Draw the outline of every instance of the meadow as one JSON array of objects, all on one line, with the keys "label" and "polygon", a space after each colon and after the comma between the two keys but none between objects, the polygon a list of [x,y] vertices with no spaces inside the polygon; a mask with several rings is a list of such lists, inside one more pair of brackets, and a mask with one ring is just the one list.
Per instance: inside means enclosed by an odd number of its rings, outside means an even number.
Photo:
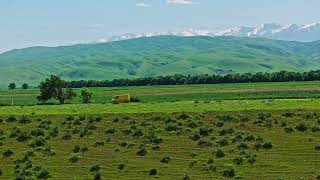
[{"label": "meadow", "polygon": [[[38,89],[0,91],[0,97],[2,101],[9,97],[14,97],[15,107],[4,103],[0,108],[0,179],[161,179],[226,179],[230,178],[243,179],[320,179],[320,118],[319,82],[287,82],[285,83],[256,83],[170,86],[105,88],[89,88],[93,93],[93,103],[81,104],[79,98],[65,105],[36,105],[36,96],[40,93]],[[110,100],[114,95],[128,93],[139,98],[141,102],[118,104],[111,104]]]},{"label": "meadow", "polygon": [[[160,86],[125,87],[99,88],[89,88],[93,93],[93,103],[98,104],[106,104],[110,103],[112,98],[116,95],[129,93],[131,96],[138,97],[142,103],[158,103],[184,101],[196,101],[229,100],[267,99],[306,99],[314,98],[316,99],[320,97],[320,81],[311,81],[309,82],[301,82],[257,83],[240,83],[220,84],[198,85],[182,85]],[[0,105],[4,106],[7,105],[11,105],[13,100],[14,105],[35,105],[38,103],[36,98],[39,94],[39,89],[33,89],[21,90],[23,89],[10,90],[2,89],[0,92]],[[67,103],[76,104],[81,103],[79,98],[77,98]],[[80,94],[81,89],[76,89],[77,94]],[[58,103],[54,101],[49,101],[49,103]]]}]

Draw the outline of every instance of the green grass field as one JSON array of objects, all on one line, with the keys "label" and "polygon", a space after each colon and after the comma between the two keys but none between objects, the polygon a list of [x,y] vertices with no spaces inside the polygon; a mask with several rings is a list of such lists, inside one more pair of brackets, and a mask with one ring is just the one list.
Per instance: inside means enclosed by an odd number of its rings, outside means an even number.
[{"label": "green grass field", "polygon": [[[187,85],[165,86],[124,87],[114,88],[89,88],[93,93],[93,103],[110,103],[111,99],[116,95],[129,93],[132,96],[138,97],[144,103],[174,102],[179,101],[194,101],[217,100],[234,100],[257,99],[295,99],[316,98],[320,97],[320,81],[313,81],[311,82],[294,82],[272,83],[241,83],[223,84],[201,85]],[[24,90],[18,89],[16,90],[0,90],[0,105],[12,105],[12,99],[15,105],[33,105],[37,104],[36,96],[40,94],[38,89],[34,89]],[[71,103],[76,104],[81,103],[79,97],[70,102]],[[254,92],[254,89],[264,89],[269,91],[263,92]],[[80,95],[80,89],[75,91]],[[53,103],[58,103],[54,101],[50,101]],[[280,91],[272,91],[274,90],[282,90]]]},{"label": "green grass field", "polygon": [[[189,179],[225,179],[229,178],[246,179],[315,179],[320,176],[320,116],[319,82],[291,82],[289,83],[255,83],[233,84],[164,86],[112,88],[91,88],[94,102],[90,104],[81,104],[78,98],[66,105],[36,105],[35,97],[40,93],[37,89],[23,90],[4,90],[0,91],[0,128],[0,179],[100,179]],[[140,98],[142,103],[111,104],[110,100],[114,95],[127,93]],[[13,97],[15,106],[8,105]]]},{"label": "green grass field", "polygon": [[[319,142],[319,119],[320,111],[293,111],[250,111],[190,113],[157,113],[147,114],[143,113],[135,114],[107,114],[80,116],[54,115],[33,115],[23,119],[19,116],[1,116],[2,121],[0,128],[1,136],[0,157],[1,179],[9,179],[21,175],[35,178],[48,172],[52,179],[92,179],[99,173],[103,179],[182,179],[188,177],[192,179],[220,179],[225,178],[227,172],[234,171],[235,178],[252,179],[315,179],[320,173],[320,152],[314,148]],[[157,175],[150,175],[150,169],[156,169]],[[99,171],[94,165],[99,164]],[[9,149],[13,154],[8,153]]]}]

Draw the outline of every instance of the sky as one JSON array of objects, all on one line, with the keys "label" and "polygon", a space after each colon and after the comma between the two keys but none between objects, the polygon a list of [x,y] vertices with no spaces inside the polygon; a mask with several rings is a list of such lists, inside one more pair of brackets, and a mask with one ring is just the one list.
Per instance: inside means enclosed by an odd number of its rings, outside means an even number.
[{"label": "sky", "polygon": [[115,35],[120,35],[126,33],[137,33],[152,32],[177,31],[191,28],[200,29],[215,29],[224,28],[241,25],[251,25],[274,22],[284,24],[292,23],[301,24],[305,24],[320,21],[320,0],[0,0],[0,53],[8,50],[33,46],[53,46],[93,42],[108,38]]}]

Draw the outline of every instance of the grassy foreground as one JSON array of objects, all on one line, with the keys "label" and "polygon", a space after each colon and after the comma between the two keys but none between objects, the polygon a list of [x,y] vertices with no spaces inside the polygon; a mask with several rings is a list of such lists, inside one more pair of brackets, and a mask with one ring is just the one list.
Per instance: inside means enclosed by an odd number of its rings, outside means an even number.
[{"label": "grassy foreground", "polygon": [[0,179],[13,179],[14,177],[64,179],[93,179],[99,177],[103,179],[219,179],[230,177],[249,179],[314,179],[320,175],[320,153],[318,149],[320,128],[320,110],[315,111],[261,111],[186,113],[177,113],[169,114],[157,113],[147,114],[143,113],[127,115],[128,114],[84,115],[79,116],[69,115],[52,115],[12,116],[1,115],[0,132],[0,166],[1,174]]}]

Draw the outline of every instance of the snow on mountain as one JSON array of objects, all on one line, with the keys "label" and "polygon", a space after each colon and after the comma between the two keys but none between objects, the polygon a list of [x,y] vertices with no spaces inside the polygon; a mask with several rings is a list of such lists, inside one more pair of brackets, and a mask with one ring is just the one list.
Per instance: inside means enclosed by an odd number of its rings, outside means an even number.
[{"label": "snow on mountain", "polygon": [[169,31],[167,32],[152,32],[139,34],[135,34],[131,33],[118,36],[114,36],[107,40],[114,41],[130,39],[142,37],[149,37],[161,35],[191,36],[225,36],[248,37],[256,37],[290,41],[299,41],[304,42],[315,41],[320,40],[320,22],[315,23],[307,24],[302,25],[294,24],[283,25],[276,23],[267,23],[254,26],[243,26],[233,27],[219,31],[214,31],[203,29],[189,29],[178,32]]}]

